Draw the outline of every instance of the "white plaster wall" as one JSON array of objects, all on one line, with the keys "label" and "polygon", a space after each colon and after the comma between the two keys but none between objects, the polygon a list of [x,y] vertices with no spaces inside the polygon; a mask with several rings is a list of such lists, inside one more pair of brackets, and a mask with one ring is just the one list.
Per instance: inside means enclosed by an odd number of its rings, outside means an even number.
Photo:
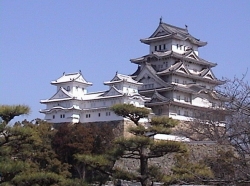
[{"label": "white plaster wall", "polygon": [[[182,54],[185,52],[185,48],[190,47],[188,48],[193,48],[194,51],[197,56],[198,56],[198,47],[187,41],[182,41],[174,39],[173,38],[172,46],[172,50],[175,52]],[[178,47],[177,49],[177,45],[180,45],[178,46],[182,45],[182,47]]]},{"label": "white plaster wall", "polygon": [[207,95],[203,94],[202,95],[198,96],[200,95],[196,96],[193,96],[192,104],[197,106],[206,107],[212,107],[211,99],[209,99],[209,97]]},{"label": "white plaster wall", "polygon": [[[172,78],[168,78],[173,82],[171,83],[181,85],[186,85],[192,83],[193,83],[193,79],[192,81],[190,78],[178,76],[179,75],[173,75]],[[176,79],[178,82],[179,83],[176,83]]]},{"label": "white plaster wall", "polygon": [[[159,45],[161,45],[161,51],[172,50],[171,49],[171,40],[165,40],[156,42],[150,44],[149,49],[149,53],[155,52],[155,46],[157,46],[157,51],[159,51]],[[165,43],[165,50],[164,50],[164,46],[163,46]]]},{"label": "white plaster wall", "polygon": [[107,108],[108,109],[93,110],[82,112],[80,116],[80,122],[84,123],[85,122],[90,122],[105,121],[109,121],[120,120],[123,118],[119,116],[118,116]]},{"label": "white plaster wall", "polygon": [[187,67],[190,72],[194,74],[198,74],[202,69],[203,67],[200,65],[192,63],[189,63]]}]

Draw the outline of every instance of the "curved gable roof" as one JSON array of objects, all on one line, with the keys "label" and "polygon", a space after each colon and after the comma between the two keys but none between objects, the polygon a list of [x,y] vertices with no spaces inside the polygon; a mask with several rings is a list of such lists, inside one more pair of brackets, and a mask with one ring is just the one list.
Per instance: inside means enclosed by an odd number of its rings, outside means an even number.
[{"label": "curved gable roof", "polygon": [[156,75],[156,71],[154,69],[150,64],[146,63],[138,75],[135,79],[138,81],[143,78],[143,77],[146,71],[147,72],[152,76],[150,77],[154,77],[158,83],[164,87],[168,84],[167,83],[161,79],[161,78]]},{"label": "curved gable roof", "polygon": [[[214,67],[218,64],[210,62],[203,59],[199,57],[194,53],[190,52],[187,52],[183,54],[181,54],[168,50],[170,51],[166,51],[162,52],[156,51],[152,53],[138,58],[132,59],[130,59],[131,62],[137,64],[141,64],[142,62],[146,62],[148,58],[152,58],[154,57],[158,59],[169,57],[172,57],[181,60],[189,61],[195,63],[196,63],[207,66],[212,67]],[[189,57],[192,56],[193,54],[193,57]],[[188,56],[189,55],[191,56]],[[198,59],[195,59],[196,58]]]},{"label": "curved gable roof", "polygon": [[122,91],[121,91],[117,89],[113,86],[111,86],[110,89],[103,94],[102,97],[109,96],[119,95],[123,95]]},{"label": "curved gable roof", "polygon": [[160,21],[160,23],[157,28],[154,32],[150,37],[145,39],[141,39],[141,43],[142,42],[146,44],[149,44],[151,41],[164,38],[171,37],[176,38],[182,40],[188,40],[192,43],[198,46],[204,46],[208,43],[204,42],[203,42],[198,39],[194,37],[188,32],[187,27],[186,28],[182,28],[178,27],[168,24],[164,23]]},{"label": "curved gable roof", "polygon": [[56,101],[60,101],[73,99],[76,98],[62,87],[60,87],[60,89],[50,98],[46,100],[42,100],[39,102],[44,103]]},{"label": "curved gable roof", "polygon": [[133,78],[132,80],[132,77],[127,75],[116,73],[116,74],[112,80],[110,81],[104,82],[105,85],[117,83],[125,81],[129,83],[140,85],[143,84],[139,82],[134,80]]},{"label": "curved gable roof", "polygon": [[57,84],[71,82],[76,82],[81,83],[87,85],[92,85],[92,83],[91,82],[87,82],[84,78],[81,72],[80,70],[80,72],[72,73],[63,73],[63,75],[61,77],[54,81],[51,81],[51,84]]}]

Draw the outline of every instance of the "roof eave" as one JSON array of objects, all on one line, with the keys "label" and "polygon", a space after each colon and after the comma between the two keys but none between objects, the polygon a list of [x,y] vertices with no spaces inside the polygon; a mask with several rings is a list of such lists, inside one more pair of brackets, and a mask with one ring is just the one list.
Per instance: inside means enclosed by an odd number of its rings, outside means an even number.
[{"label": "roof eave", "polygon": [[72,80],[70,81],[61,81],[63,82],[51,81],[51,83],[52,85],[63,84],[71,82],[76,82],[82,84],[89,85],[93,85],[93,84],[89,82],[85,82],[87,83],[76,81]]}]

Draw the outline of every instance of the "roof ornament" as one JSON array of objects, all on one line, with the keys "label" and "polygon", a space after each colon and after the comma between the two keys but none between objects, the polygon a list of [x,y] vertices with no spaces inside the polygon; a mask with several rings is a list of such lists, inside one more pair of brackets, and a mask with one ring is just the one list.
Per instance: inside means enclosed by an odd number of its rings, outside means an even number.
[{"label": "roof ornament", "polygon": [[118,73],[118,71],[116,71],[116,76]]},{"label": "roof ornament", "polygon": [[65,72],[63,72],[63,75],[65,75]]},{"label": "roof ornament", "polygon": [[162,24],[162,17],[161,15],[159,24]]},{"label": "roof ornament", "polygon": [[188,25],[185,24],[186,30],[188,30]]},{"label": "roof ornament", "polygon": [[81,74],[81,70],[79,70],[80,75]]}]

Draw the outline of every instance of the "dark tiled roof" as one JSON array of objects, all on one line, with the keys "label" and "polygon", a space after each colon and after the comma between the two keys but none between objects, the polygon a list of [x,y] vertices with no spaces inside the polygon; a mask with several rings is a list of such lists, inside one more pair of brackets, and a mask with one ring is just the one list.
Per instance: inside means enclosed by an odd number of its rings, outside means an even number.
[{"label": "dark tiled roof", "polygon": [[185,54],[183,55],[172,51],[168,51],[162,52],[156,51],[151,54],[150,54],[137,58],[129,60],[133,63],[140,64],[142,62],[146,62],[148,57],[155,57],[161,59],[159,58],[168,57],[173,57],[182,60],[189,61],[195,63],[196,63],[207,66],[214,67],[218,64],[214,63],[205,60],[201,58],[198,58],[198,60],[187,57],[187,54]]},{"label": "dark tiled roof", "polygon": [[[154,33],[148,38],[144,39],[141,39],[141,42],[146,43],[148,43],[148,41],[155,39],[167,37],[171,37],[182,40],[190,40],[190,42],[199,46],[204,46],[208,43],[204,42],[203,42],[198,39],[194,37],[188,32],[187,28],[184,29],[184,28],[177,27],[172,25],[161,22],[160,23],[158,27]],[[165,32],[166,33],[161,33],[160,36],[156,34],[159,28],[162,28]]]}]

